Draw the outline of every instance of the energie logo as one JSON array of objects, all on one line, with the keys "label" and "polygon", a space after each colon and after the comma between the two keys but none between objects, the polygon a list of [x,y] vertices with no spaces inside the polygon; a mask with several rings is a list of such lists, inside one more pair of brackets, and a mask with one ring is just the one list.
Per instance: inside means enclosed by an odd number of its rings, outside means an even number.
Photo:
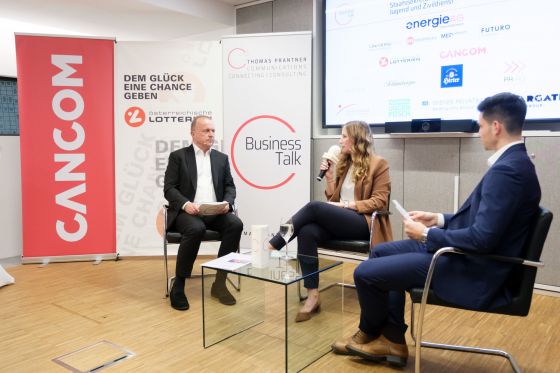
[{"label": "energie logo", "polygon": [[448,16],[439,15],[439,17],[428,18],[420,20],[410,21],[406,23],[406,29],[411,29],[424,28],[428,27],[437,28],[443,25],[447,25],[455,23],[463,23],[463,14],[458,15]]}]

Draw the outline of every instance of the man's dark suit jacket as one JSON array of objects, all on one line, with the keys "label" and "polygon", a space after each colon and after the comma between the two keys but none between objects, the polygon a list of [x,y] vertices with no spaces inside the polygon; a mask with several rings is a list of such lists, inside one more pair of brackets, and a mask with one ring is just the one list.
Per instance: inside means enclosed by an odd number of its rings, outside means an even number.
[{"label": "man's dark suit jacket", "polygon": [[[429,231],[427,245],[429,250],[449,246],[478,253],[508,256],[519,256],[538,211],[541,192],[534,166],[529,158],[524,144],[518,144],[507,149],[487,172],[469,197],[455,215],[446,214],[444,229],[433,228]],[[512,269],[512,265],[476,258],[468,258],[456,255],[442,256],[434,274],[433,287],[436,294],[447,301],[475,309],[498,307],[508,303],[512,298],[503,285]]]},{"label": "man's dark suit jacket", "polygon": [[[175,151],[170,154],[164,180],[164,195],[169,203],[168,222],[168,227],[171,227],[175,219],[186,202],[194,200],[197,188],[197,170],[195,154],[193,145]],[[218,202],[227,201],[230,205],[230,210],[234,203],[236,195],[236,191],[233,179],[231,173],[227,155],[216,150],[212,149],[210,156],[211,170],[215,194]]]}]

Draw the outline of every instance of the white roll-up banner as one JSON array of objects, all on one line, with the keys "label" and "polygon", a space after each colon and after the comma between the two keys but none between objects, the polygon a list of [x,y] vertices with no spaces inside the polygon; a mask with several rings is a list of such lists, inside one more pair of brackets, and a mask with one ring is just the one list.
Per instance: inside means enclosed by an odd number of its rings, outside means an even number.
[{"label": "white roll-up banner", "polygon": [[220,144],[222,128],[221,48],[217,41],[197,42],[120,42],[116,44],[115,101],[115,142],[117,251],[122,255],[162,255],[161,220],[160,210],[165,202],[163,195],[163,178],[170,152],[191,144],[190,127],[192,118],[197,115],[208,115],[212,117],[216,127],[217,144]]},{"label": "white roll-up banner", "polygon": [[[312,38],[309,32],[257,34],[226,37],[222,38],[224,123],[224,151],[228,152],[237,189],[237,206],[245,227],[240,246],[250,248],[250,226],[257,224],[269,225],[271,235],[276,232],[281,221],[289,218],[310,199],[310,163],[312,56]],[[290,246],[290,251],[296,250],[295,240]]]}]

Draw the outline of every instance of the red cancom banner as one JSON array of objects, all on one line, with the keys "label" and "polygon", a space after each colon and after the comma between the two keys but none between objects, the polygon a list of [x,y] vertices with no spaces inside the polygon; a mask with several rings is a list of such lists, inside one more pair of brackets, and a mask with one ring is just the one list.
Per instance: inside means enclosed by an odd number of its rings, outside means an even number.
[{"label": "red cancom banner", "polygon": [[96,255],[116,253],[115,228],[113,90],[114,40],[22,35],[16,35],[21,161],[23,236],[23,258]]}]

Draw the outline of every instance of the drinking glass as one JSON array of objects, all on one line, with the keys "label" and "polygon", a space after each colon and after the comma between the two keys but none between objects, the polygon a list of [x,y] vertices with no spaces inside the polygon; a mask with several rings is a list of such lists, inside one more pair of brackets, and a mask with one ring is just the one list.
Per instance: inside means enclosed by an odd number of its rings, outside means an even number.
[{"label": "drinking glass", "polygon": [[283,258],[283,259],[288,260],[290,259],[288,253],[288,242],[292,235],[293,235],[294,229],[293,225],[291,221],[291,220],[286,221],[282,219],[280,224],[280,228],[279,232],[281,236],[282,236],[286,243],[285,248],[285,252]]}]

